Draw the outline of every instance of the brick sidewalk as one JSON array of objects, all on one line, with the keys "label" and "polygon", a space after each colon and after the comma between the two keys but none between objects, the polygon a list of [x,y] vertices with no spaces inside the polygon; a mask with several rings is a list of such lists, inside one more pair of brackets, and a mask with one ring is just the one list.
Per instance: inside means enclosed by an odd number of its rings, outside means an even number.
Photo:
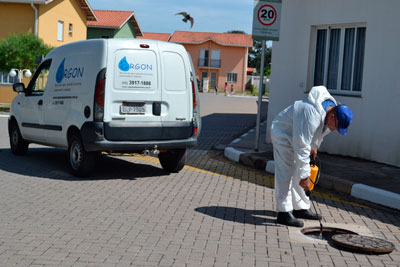
[{"label": "brick sidewalk", "polygon": [[[0,266],[400,266],[400,254],[398,250],[386,255],[367,255],[341,251],[325,243],[313,241],[298,235],[298,230],[275,224],[272,176],[225,159],[215,151],[208,151],[211,146],[232,138],[251,124],[252,116],[232,116],[228,122],[217,115],[227,113],[213,110],[204,101],[201,106],[208,112],[209,124],[199,146],[190,150],[188,164],[179,174],[164,173],[157,159],[149,157],[102,157],[93,178],[81,180],[70,175],[67,170],[65,150],[33,146],[24,157],[13,156],[9,149],[5,118],[1,118],[0,142]],[[323,223],[345,226],[388,240],[400,248],[400,214],[390,210],[366,206],[351,199],[340,197],[327,190],[316,195],[316,208],[324,217]]]},{"label": "brick sidewalk", "polygon": [[[0,194],[1,198],[0,261],[2,266],[11,266],[15,264],[31,265],[119,266],[218,266],[400,266],[400,253],[396,251],[386,255],[366,255],[341,251],[326,244],[312,244],[306,238],[298,240],[291,228],[274,224],[272,177],[267,174],[249,169],[243,166],[212,157],[205,151],[191,150],[188,165],[180,174],[168,174],[162,171],[156,159],[148,157],[104,157],[94,177],[88,180],[78,180],[66,173],[60,160],[65,156],[63,150],[37,149],[22,161],[16,159],[4,150],[0,153]],[[386,239],[400,247],[399,215],[334,200],[332,196],[322,194],[317,199],[317,208],[324,217],[324,223],[356,225],[368,229],[374,236]],[[46,160],[50,164],[44,167],[37,163]],[[23,162],[25,167],[21,170],[15,168]]]}]

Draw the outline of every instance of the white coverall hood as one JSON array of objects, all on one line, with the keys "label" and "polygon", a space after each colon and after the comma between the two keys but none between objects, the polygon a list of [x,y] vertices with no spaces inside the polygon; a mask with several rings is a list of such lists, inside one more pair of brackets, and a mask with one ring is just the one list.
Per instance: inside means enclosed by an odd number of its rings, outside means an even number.
[{"label": "white coverall hood", "polygon": [[[324,86],[316,86],[309,91],[308,100],[298,101],[281,112],[274,118],[271,128],[271,137],[274,148],[275,172],[275,186],[278,211],[289,211],[293,209],[304,209],[309,208],[309,198],[305,196],[304,191],[299,185],[300,180],[310,176],[310,150],[319,148],[324,136],[331,131],[325,125],[326,112],[322,106],[322,102],[329,99],[336,104],[336,100],[332,97]],[[287,190],[292,190],[292,193],[287,196]],[[290,195],[293,195],[293,202]],[[303,199],[306,203],[302,203]]]}]

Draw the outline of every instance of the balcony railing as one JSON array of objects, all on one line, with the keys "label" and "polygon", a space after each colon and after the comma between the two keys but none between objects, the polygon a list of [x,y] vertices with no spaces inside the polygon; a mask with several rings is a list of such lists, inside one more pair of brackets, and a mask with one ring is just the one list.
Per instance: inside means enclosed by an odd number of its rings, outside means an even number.
[{"label": "balcony railing", "polygon": [[220,68],[221,66],[221,60],[216,60],[210,59],[212,60],[201,58],[200,58],[198,63],[198,67],[203,67]]},{"label": "balcony railing", "polygon": [[199,57],[198,67],[208,67],[209,63],[209,60],[208,59],[200,58]]}]

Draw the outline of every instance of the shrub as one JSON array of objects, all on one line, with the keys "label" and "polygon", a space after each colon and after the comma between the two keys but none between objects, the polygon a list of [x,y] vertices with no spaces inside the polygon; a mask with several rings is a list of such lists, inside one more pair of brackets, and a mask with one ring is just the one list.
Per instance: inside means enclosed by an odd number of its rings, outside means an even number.
[{"label": "shrub", "polygon": [[35,62],[37,57],[44,55],[45,56],[52,48],[44,43],[41,39],[37,38],[34,34],[24,33],[19,35],[13,34],[9,35],[8,38],[4,39],[0,41],[0,71],[5,72],[9,72],[11,68],[24,69],[29,69],[33,71],[39,64]]}]

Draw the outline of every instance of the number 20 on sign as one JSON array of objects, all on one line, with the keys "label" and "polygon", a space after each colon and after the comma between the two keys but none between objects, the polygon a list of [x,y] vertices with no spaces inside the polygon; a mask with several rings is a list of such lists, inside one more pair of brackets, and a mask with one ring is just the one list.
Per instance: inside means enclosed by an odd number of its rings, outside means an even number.
[{"label": "number 20 on sign", "polygon": [[266,26],[268,26],[272,25],[276,21],[277,15],[276,9],[271,5],[267,4],[268,5],[263,5],[258,11],[257,17],[260,23]]}]

